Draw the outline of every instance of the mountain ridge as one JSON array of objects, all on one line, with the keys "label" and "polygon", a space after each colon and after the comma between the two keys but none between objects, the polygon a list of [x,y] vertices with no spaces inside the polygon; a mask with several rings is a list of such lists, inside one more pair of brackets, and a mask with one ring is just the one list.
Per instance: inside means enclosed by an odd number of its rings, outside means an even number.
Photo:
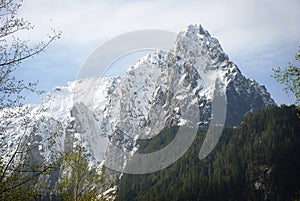
[{"label": "mountain ridge", "polygon": [[[91,163],[99,165],[105,156],[107,145],[116,146],[128,153],[136,153],[135,141],[140,138],[150,138],[156,135],[167,126],[197,125],[202,128],[207,129],[212,118],[211,104],[213,99],[216,95],[215,90],[227,97],[226,120],[225,125],[232,126],[238,126],[247,113],[257,111],[275,103],[266,88],[255,81],[245,78],[237,67],[224,52],[217,39],[213,38],[201,25],[191,25],[179,33],[173,47],[166,53],[159,50],[153,54],[145,56],[128,70],[124,78],[97,78],[77,80],[70,83],[65,87],[57,87],[47,94],[41,105],[30,108],[27,117],[30,122],[30,128],[24,134],[29,137],[35,135],[47,138],[46,130],[60,133],[55,138],[51,146],[40,141],[40,157],[45,160],[54,160],[56,152],[68,151],[78,143],[86,147],[91,156]],[[200,108],[189,113],[185,108]],[[4,142],[4,148],[9,147],[11,143]],[[21,136],[17,136],[14,140],[18,141]],[[14,150],[14,145],[8,149]],[[53,127],[58,131],[51,131]]]}]

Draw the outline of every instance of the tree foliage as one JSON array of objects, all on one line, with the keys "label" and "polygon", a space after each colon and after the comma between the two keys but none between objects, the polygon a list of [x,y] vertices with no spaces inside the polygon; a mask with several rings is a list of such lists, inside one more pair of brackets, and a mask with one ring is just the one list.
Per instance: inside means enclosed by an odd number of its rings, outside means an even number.
[{"label": "tree foliage", "polygon": [[[78,146],[73,150],[62,154],[61,158],[49,159],[45,160],[40,151],[45,146],[49,148],[54,144],[53,140],[64,131],[63,127],[60,122],[53,119],[47,119],[39,118],[35,120],[30,117],[30,107],[22,104],[23,97],[21,92],[28,91],[36,93],[41,93],[36,87],[38,82],[30,83],[26,83],[13,75],[17,68],[19,68],[22,62],[42,52],[55,40],[59,38],[61,34],[52,29],[52,35],[48,35],[48,39],[37,44],[32,44],[30,40],[23,40],[18,36],[20,32],[32,30],[34,27],[30,22],[18,16],[18,11],[22,4],[22,0],[2,0],[0,4],[0,120],[0,149],[1,153],[0,158],[0,200],[46,200],[50,199],[79,201],[88,200],[99,200],[104,199],[102,191],[112,186],[108,183],[104,182],[104,174],[99,174],[100,170],[90,164],[88,160],[89,157],[83,147]],[[106,192],[105,197],[109,196],[110,192]],[[49,125],[54,126],[49,129]]]},{"label": "tree foliage", "polygon": [[[46,145],[52,144],[57,135],[60,135],[61,129],[60,123],[53,119],[47,120],[49,122],[45,122],[41,119],[38,121],[32,121],[29,116],[23,114],[28,110],[25,106],[17,109],[17,111],[10,108],[7,108],[3,111],[12,110],[12,112],[2,113],[0,128],[3,133],[1,133],[0,145],[1,144],[0,150],[1,154],[0,159],[0,200],[13,200],[28,199],[37,196],[41,197],[41,191],[36,189],[37,186],[46,185],[40,180],[40,176],[44,176],[49,175],[52,171],[56,169],[56,160],[50,160],[54,162],[46,162],[40,151]],[[46,125],[49,123],[50,120],[52,125],[57,125],[52,128],[47,129]],[[10,114],[14,111],[16,111],[14,114]],[[22,193],[23,191],[28,193]]]},{"label": "tree foliage", "polygon": [[[300,67],[298,67],[291,63],[289,63],[289,65],[285,68],[281,69],[283,68],[278,67],[277,69],[273,68],[273,71],[274,73],[272,77],[273,77],[281,84],[285,85],[284,91],[288,93],[288,92],[292,92],[294,94],[296,101],[295,99],[295,104],[299,105],[300,101]],[[296,54],[295,59],[296,61],[300,62],[300,48],[298,51],[298,54]]]},{"label": "tree foliage", "polygon": [[[54,29],[52,34],[48,36],[47,40],[33,45],[30,40],[23,40],[17,35],[24,31],[32,30],[34,27],[30,22],[18,16],[18,11],[22,4],[22,0],[2,0],[0,3],[0,116],[1,120],[0,125],[0,148],[1,152],[0,159],[0,200],[19,200],[32,198],[34,190],[33,188],[37,181],[39,175],[47,173],[53,166],[49,164],[44,164],[44,161],[34,161],[37,163],[31,163],[37,158],[32,155],[39,145],[34,143],[36,140],[28,138],[27,131],[34,125],[30,125],[28,117],[29,109],[27,106],[21,106],[24,97],[20,94],[24,91],[29,91],[39,93],[41,92],[36,89],[37,83],[26,83],[22,80],[18,79],[14,75],[15,70],[20,67],[22,62],[44,51],[52,42],[60,37],[60,33],[56,33]],[[21,128],[18,130],[12,128],[17,126]],[[17,110],[13,110],[16,106],[20,107]],[[55,132],[50,135],[54,136]]]},{"label": "tree foliage", "polygon": [[94,167],[89,165],[87,153],[86,149],[79,145],[77,145],[74,150],[72,150],[64,154],[62,158],[62,161],[59,180],[57,184],[57,192],[55,192],[59,198],[65,201],[87,201],[100,200],[101,191],[106,188],[103,170],[98,170]]},{"label": "tree foliage", "polygon": [[30,22],[25,20],[17,15],[18,11],[22,4],[22,0],[2,0],[0,4],[0,95],[0,109],[17,105],[21,103],[20,101],[24,98],[21,94],[22,91],[28,90],[32,92],[40,92],[36,88],[37,83],[26,83],[22,80],[17,79],[13,74],[17,67],[24,61],[40,53],[46,49],[53,41],[59,38],[61,33],[56,33],[56,31],[52,30],[53,34],[48,35],[48,39],[45,43],[44,41],[34,45],[31,45],[29,40],[24,40],[17,36],[17,34],[23,31],[27,31],[33,29],[34,27]]}]

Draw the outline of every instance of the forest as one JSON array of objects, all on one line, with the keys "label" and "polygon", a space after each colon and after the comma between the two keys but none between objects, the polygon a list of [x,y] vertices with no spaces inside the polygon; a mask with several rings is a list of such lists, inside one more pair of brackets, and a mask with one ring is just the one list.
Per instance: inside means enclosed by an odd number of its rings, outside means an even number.
[{"label": "forest", "polygon": [[[199,130],[195,140],[187,153],[171,166],[158,172],[142,175],[134,175],[124,174],[122,178],[119,182],[119,189],[117,195],[117,200],[177,200],[191,201],[202,200],[272,200],[294,200],[292,201],[300,200],[300,175],[299,171],[300,167],[300,121],[297,115],[297,110],[295,106],[286,106],[284,105],[280,107],[273,106],[254,114],[248,114],[238,128],[225,128],[219,141],[216,147],[210,155],[202,160],[197,157],[205,135],[205,130]],[[147,141],[140,141],[140,152],[147,153],[160,149],[172,140],[178,128],[175,127],[163,130],[157,137]]]}]

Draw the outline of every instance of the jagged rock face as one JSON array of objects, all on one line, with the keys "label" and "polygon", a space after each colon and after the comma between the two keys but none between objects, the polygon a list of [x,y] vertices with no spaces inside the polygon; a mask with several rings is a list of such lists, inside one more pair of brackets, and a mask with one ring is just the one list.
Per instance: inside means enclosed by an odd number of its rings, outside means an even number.
[{"label": "jagged rock face", "polygon": [[[168,61],[168,55],[159,51],[152,55],[148,55],[142,59],[128,71],[126,75],[120,82],[118,86],[110,98],[110,104],[106,107],[103,123],[109,127],[105,129],[110,131],[115,144],[119,146],[122,145],[128,148],[123,147],[127,152],[129,147],[133,148],[133,145],[127,145],[118,140],[125,140],[133,143],[138,138],[150,138],[158,134],[164,127],[172,125],[181,125],[186,123],[187,118],[183,117],[181,111],[181,106],[186,105],[186,101],[189,100],[189,104],[195,104],[197,101],[197,93],[202,88],[201,79],[198,73],[184,63],[175,63],[170,65]],[[116,135],[123,135],[128,137],[116,137]],[[196,125],[197,121],[192,123]]]},{"label": "jagged rock face", "polygon": [[226,90],[227,100],[227,108],[226,125],[231,126],[238,126],[241,122],[245,115],[250,112],[253,113],[257,111],[270,105],[275,105],[275,102],[271,99],[269,94],[264,86],[259,84],[253,80],[247,79],[239,73],[232,81],[228,83]]},{"label": "jagged rock face", "polygon": [[[272,104],[275,104],[270,95],[265,88],[254,81],[245,78],[235,64],[229,60],[228,56],[223,51],[217,39],[211,37],[209,33],[200,26],[196,26],[191,25],[179,33],[173,47],[166,53],[159,51],[152,55],[148,55],[143,58],[127,71],[126,76],[122,79],[114,92],[110,98],[110,103],[106,109],[103,122],[109,127],[105,127],[113,137],[111,142],[123,150],[128,151],[133,150],[135,138],[149,138],[158,134],[164,127],[173,125],[194,124],[198,124],[200,127],[207,128],[211,118],[211,100],[215,98],[217,93],[226,94],[227,100],[226,120],[225,125],[232,126],[238,126],[241,122],[245,114],[249,112],[255,112]],[[197,119],[182,116],[183,107],[189,99],[188,105],[197,105],[198,111],[190,116],[196,115]]]},{"label": "jagged rock face", "polygon": [[[35,134],[46,139],[45,132],[46,128],[57,128],[59,131],[51,146],[42,143],[40,150],[42,156],[47,159],[52,158],[56,151],[70,150],[74,143],[80,143],[86,147],[97,163],[101,162],[109,142],[127,152],[134,150],[136,138],[150,138],[156,135],[166,126],[177,125],[197,125],[203,128],[207,128],[211,119],[211,103],[216,96],[226,94],[227,100],[226,120],[225,124],[229,126],[238,126],[246,113],[259,110],[275,103],[270,96],[265,87],[252,80],[245,78],[235,64],[231,62],[222,49],[218,41],[199,25],[191,25],[179,33],[173,46],[167,53],[159,51],[152,55],[147,55],[128,70],[124,78],[101,78],[97,80],[79,80],[71,83],[66,87],[58,87],[54,89],[46,96],[42,105],[34,107],[28,115],[32,125],[36,125],[41,131],[33,132],[32,128],[27,131],[28,136]],[[93,90],[87,94],[86,90],[92,86]],[[193,111],[189,108],[198,108]]]},{"label": "jagged rock face", "polygon": [[[226,88],[227,105],[226,120],[225,125],[230,126],[238,126],[241,122],[244,116],[249,112],[255,112],[270,105],[275,105],[275,103],[267,91],[265,87],[250,79],[245,78],[241,73],[237,66],[231,61],[229,59],[222,49],[217,39],[211,37],[209,33],[200,26],[189,26],[186,30],[179,33],[176,43],[171,51],[176,57],[185,59],[195,67],[197,68],[201,76],[205,79],[208,86],[206,87],[213,89],[210,77],[214,79],[219,78]],[[204,106],[206,101],[205,99],[211,100],[205,96],[200,98],[205,101],[199,104]],[[211,112],[204,112],[204,113],[209,115]],[[204,117],[200,122],[206,121]],[[211,95],[212,91],[208,94]],[[203,111],[199,112],[203,114]]]}]

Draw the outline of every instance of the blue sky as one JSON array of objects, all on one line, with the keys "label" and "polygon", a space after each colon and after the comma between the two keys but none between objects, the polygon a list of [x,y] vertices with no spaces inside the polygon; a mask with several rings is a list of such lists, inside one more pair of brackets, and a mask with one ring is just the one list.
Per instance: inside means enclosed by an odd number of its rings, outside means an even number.
[{"label": "blue sky", "polygon": [[[16,73],[18,77],[28,81],[39,80],[39,87],[47,91],[58,85],[65,85],[69,81],[75,80],[83,64],[90,54],[104,42],[114,37],[127,32],[143,29],[160,29],[178,32],[189,24],[200,24],[209,31],[212,36],[216,37],[231,60],[236,63],[246,77],[253,78],[260,83],[264,84],[278,104],[289,104],[293,102],[293,98],[282,92],[282,86],[276,83],[274,79],[270,77],[272,73],[272,67],[287,66],[288,62],[293,60],[300,44],[300,0],[231,0],[227,1],[213,0],[208,1],[200,0],[189,0],[185,1],[177,0],[132,0],[128,1],[118,0],[89,0],[85,1],[77,0],[32,0],[23,2],[19,15],[35,24],[35,30],[19,33],[23,39],[29,39],[32,44],[47,39],[47,34],[51,33],[51,27],[62,32],[62,38],[54,43],[43,53],[23,63]],[[41,98],[30,96],[26,102],[40,103]]]}]

